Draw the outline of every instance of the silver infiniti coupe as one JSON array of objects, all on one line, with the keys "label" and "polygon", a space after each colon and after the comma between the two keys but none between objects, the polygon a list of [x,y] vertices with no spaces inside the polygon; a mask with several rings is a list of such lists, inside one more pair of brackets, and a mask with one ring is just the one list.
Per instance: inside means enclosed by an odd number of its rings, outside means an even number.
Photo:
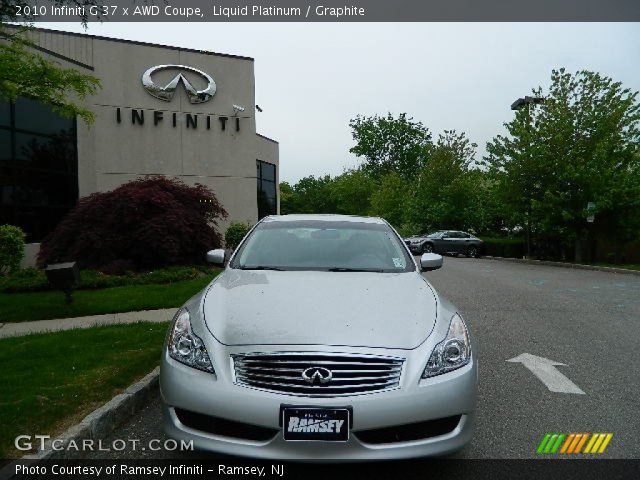
[{"label": "silver infiniti coupe", "polygon": [[[477,365],[466,324],[455,307],[438,294],[421,273],[442,266],[442,257],[432,253],[423,254],[418,265],[397,233],[382,219],[331,215],[291,215],[268,217],[259,222],[238,246],[221,275],[177,311],[168,334],[162,357],[160,383],[166,433],[174,439],[192,441],[196,448],[229,454],[271,459],[330,460],[394,459],[446,454],[464,447],[471,439],[477,388]],[[207,255],[209,262],[224,264],[224,250],[212,250]]]}]

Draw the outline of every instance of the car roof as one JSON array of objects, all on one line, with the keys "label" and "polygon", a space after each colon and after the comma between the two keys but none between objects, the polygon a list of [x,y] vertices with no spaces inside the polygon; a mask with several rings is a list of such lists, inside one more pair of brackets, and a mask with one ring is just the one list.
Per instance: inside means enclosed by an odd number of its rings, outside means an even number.
[{"label": "car roof", "polygon": [[376,217],[357,216],[330,214],[291,214],[287,215],[275,215],[266,217],[261,221],[266,222],[295,221],[302,221],[307,220],[312,221],[343,222],[365,223],[380,224],[385,224],[386,222],[380,218]]}]

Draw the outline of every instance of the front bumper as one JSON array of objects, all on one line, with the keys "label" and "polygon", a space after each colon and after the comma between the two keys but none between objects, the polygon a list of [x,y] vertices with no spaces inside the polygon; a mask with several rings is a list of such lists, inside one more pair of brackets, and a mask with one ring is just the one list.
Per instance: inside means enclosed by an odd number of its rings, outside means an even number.
[{"label": "front bumper", "polygon": [[[165,431],[168,436],[177,440],[192,441],[195,448],[233,455],[269,459],[310,460],[374,460],[410,458],[445,454],[461,449],[470,441],[473,428],[477,381],[477,369],[475,358],[462,369],[421,381],[420,376],[426,360],[426,351],[432,351],[431,341],[412,351],[387,350],[390,355],[401,355],[407,358],[398,389],[376,393],[328,398],[289,395],[260,390],[234,384],[229,354],[239,352],[238,348],[224,347],[217,349],[214,361],[216,375],[200,372],[174,361],[164,351],[160,379]],[[352,407],[353,419],[351,433],[347,442],[290,442],[283,439],[280,424],[280,413],[282,405],[342,407]],[[358,431],[386,428],[444,418],[458,415],[461,419],[452,430],[443,434],[407,441],[393,441],[385,443],[365,443],[358,438]],[[179,420],[175,408],[273,430],[273,437],[259,440],[222,435],[188,427]],[[310,346],[286,347],[288,351],[318,351]],[[259,350],[283,351],[284,347],[270,346]],[[340,347],[345,353],[354,349]]]}]

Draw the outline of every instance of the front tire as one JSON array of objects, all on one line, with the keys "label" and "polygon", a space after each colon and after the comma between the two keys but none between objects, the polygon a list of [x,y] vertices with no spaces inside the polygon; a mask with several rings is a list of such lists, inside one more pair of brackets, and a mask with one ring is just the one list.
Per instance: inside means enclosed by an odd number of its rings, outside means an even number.
[{"label": "front tire", "polygon": [[471,246],[467,248],[466,256],[469,258],[478,258],[478,248],[475,246]]},{"label": "front tire", "polygon": [[425,244],[422,249],[422,253],[433,253],[433,245],[429,244]]}]

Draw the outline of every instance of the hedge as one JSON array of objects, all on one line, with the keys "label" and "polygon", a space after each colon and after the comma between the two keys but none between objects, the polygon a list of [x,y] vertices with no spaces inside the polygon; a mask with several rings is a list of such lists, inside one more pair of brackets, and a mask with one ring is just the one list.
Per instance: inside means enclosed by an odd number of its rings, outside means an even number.
[{"label": "hedge", "polygon": [[485,237],[481,239],[484,241],[482,254],[490,256],[510,258],[523,258],[526,249],[524,240],[521,238],[489,237]]},{"label": "hedge", "polygon": [[[80,274],[81,282],[77,289],[97,289],[121,286],[151,284],[164,284],[193,279],[213,272],[210,267],[200,266],[174,266],[149,272],[141,273],[128,272],[123,275],[110,275],[94,270],[82,270]],[[32,268],[17,271],[10,275],[0,279],[0,291],[7,293],[30,292],[50,290],[50,286],[43,270]]]}]

